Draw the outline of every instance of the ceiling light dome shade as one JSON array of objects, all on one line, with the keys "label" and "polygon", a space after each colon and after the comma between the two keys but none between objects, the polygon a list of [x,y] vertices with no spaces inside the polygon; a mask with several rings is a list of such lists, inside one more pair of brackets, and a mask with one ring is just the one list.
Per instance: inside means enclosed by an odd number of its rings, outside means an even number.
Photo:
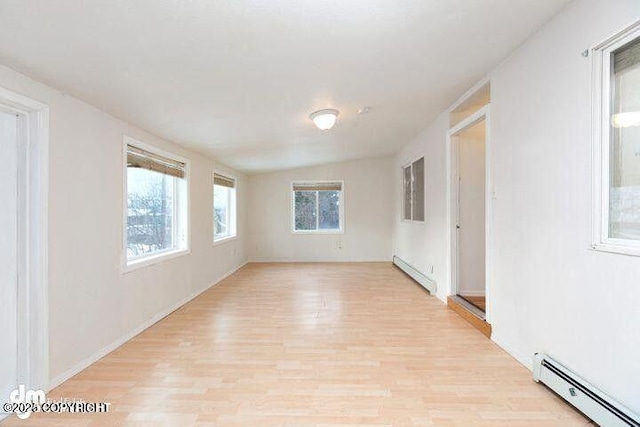
[{"label": "ceiling light dome shade", "polygon": [[334,109],[325,109],[314,112],[309,116],[320,130],[326,130],[330,129],[335,125],[339,111]]}]

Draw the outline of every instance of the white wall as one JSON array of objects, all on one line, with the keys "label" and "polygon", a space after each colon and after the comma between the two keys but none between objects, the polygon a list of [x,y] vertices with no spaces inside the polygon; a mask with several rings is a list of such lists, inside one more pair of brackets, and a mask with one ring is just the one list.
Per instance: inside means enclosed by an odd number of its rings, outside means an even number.
[{"label": "white wall", "polygon": [[[497,197],[494,202],[492,263],[489,267],[492,275],[492,338],[528,366],[535,351],[547,352],[635,411],[640,413],[640,258],[592,251],[589,247],[591,236],[591,59],[580,54],[640,18],[638,0],[578,0],[569,6],[491,73],[491,146],[492,177]],[[427,221],[424,225],[396,222],[394,228],[394,253],[409,257],[420,269],[435,265],[434,275],[440,286],[438,297],[445,297],[446,260],[442,254],[446,253],[446,206],[445,137],[447,118],[444,114],[396,157],[397,167],[416,154],[423,153],[431,160],[427,175]],[[396,180],[396,206],[400,206],[401,184]]]},{"label": "white wall", "polygon": [[[246,225],[244,216],[240,215],[238,227],[239,239],[212,247],[212,206],[211,175],[214,165],[209,159],[152,135],[104,113],[89,105],[32,80],[0,65],[0,80],[2,87],[48,105],[50,109],[49,216],[49,298],[50,378],[57,382],[84,365],[103,350],[193,294],[205,288],[245,262],[244,240]],[[191,160],[191,253],[125,274],[121,273],[123,197],[123,138],[125,134]],[[220,165],[221,169],[239,178],[238,197],[239,212],[246,212],[246,179],[241,175]]]},{"label": "white wall", "polygon": [[[249,198],[248,255],[251,261],[389,261],[391,256],[391,236],[393,193],[391,158],[356,161],[249,176]],[[344,180],[344,234],[326,235],[292,234],[291,229],[291,182],[299,180]]]},{"label": "white wall", "polygon": [[496,338],[524,356],[542,350],[551,354],[640,413],[640,258],[589,251],[591,208],[591,60],[581,57],[580,52],[599,43],[640,17],[640,6],[636,0],[582,0],[573,4],[492,74],[492,162],[497,198],[495,208],[494,318]]},{"label": "white wall", "polygon": [[[447,279],[446,264],[447,225],[446,218],[446,175],[445,136],[448,126],[448,114],[442,114],[423,132],[402,150],[395,158],[393,169],[394,184],[393,245],[393,254],[401,258],[436,281],[438,285],[437,296],[445,301],[447,293],[445,285]],[[424,156],[425,160],[425,222],[402,221],[402,167],[412,161]]]}]

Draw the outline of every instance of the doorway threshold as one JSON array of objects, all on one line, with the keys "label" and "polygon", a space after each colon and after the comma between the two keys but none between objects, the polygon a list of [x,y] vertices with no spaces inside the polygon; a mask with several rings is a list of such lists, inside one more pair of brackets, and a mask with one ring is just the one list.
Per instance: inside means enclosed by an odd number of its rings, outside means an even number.
[{"label": "doorway threshold", "polygon": [[464,299],[456,295],[447,297],[447,306],[454,311],[475,328],[489,338],[491,337],[491,325],[486,322],[486,316],[484,312]]}]

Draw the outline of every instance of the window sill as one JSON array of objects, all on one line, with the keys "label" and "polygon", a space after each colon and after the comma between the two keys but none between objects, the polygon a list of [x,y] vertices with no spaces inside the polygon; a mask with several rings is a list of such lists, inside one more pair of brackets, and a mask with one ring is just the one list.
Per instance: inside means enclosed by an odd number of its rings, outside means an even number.
[{"label": "window sill", "polygon": [[298,231],[294,230],[291,234],[298,235],[339,235],[344,234],[344,230],[330,230],[322,231],[314,230],[302,231]]},{"label": "window sill", "polygon": [[237,235],[232,235],[234,236],[229,236],[216,239],[215,238],[211,246],[216,246],[224,243],[232,241],[237,239]]},{"label": "window sill", "polygon": [[179,257],[185,255],[190,254],[190,249],[179,249],[152,255],[132,261],[127,261],[122,270],[123,274],[126,274],[141,268],[147,267],[156,264],[160,263],[167,260]]},{"label": "window sill", "polygon": [[591,245],[590,249],[595,251],[611,253],[630,256],[640,256],[640,246],[632,246],[604,242]]}]

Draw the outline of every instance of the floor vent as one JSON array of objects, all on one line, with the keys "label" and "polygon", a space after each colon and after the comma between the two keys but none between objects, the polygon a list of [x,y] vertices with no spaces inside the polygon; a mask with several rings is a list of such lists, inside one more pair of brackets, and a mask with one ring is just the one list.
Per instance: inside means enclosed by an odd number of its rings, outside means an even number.
[{"label": "floor vent", "polygon": [[422,286],[429,291],[432,295],[436,293],[437,289],[437,284],[435,281],[400,258],[394,255],[393,260],[393,264],[395,265],[411,277]]},{"label": "floor vent", "polygon": [[543,354],[537,352],[534,356],[533,376],[535,381],[543,383],[599,425],[608,427],[627,426],[640,427],[640,417],[629,410],[587,382],[559,363]]}]

